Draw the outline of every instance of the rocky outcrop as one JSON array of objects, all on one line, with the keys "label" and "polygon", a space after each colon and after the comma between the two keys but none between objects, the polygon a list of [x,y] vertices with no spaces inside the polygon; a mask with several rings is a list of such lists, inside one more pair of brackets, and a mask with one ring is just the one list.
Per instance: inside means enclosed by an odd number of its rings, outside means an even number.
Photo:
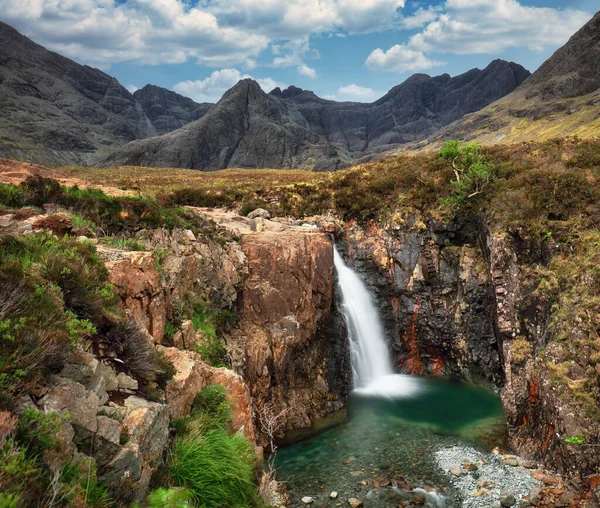
[{"label": "rocky outcrop", "polygon": [[335,337],[325,338],[323,333],[332,314],[333,284],[333,253],[331,241],[327,235],[319,233],[305,233],[271,234],[267,232],[245,236],[242,245],[248,260],[249,275],[244,284],[239,328],[232,337],[235,367],[242,371],[250,386],[253,399],[259,408],[266,404],[274,405],[276,413],[287,409],[285,428],[290,429],[310,426],[315,419],[342,408],[344,392],[333,390],[328,383],[329,368],[336,361],[330,343],[335,341]]},{"label": "rocky outcrop", "polygon": [[125,309],[141,324],[146,328],[158,343],[162,341],[166,322],[172,317],[172,303],[188,295],[199,301],[209,302],[217,308],[231,307],[236,300],[242,282],[247,272],[245,257],[237,243],[231,242],[222,245],[211,239],[198,240],[190,230],[176,230],[172,232],[159,229],[140,233],[138,237],[149,250],[143,252],[117,251],[100,247],[99,253],[105,257],[111,283],[115,286]]},{"label": "rocky outcrop", "polygon": [[493,324],[493,296],[488,280],[487,264],[476,245],[477,230],[475,226],[430,224],[429,228],[415,216],[410,219],[409,224],[386,231],[373,224],[365,230],[352,223],[347,225],[345,236],[348,262],[363,278],[377,299],[387,336],[391,339],[399,370],[413,374],[435,374],[456,375],[476,383],[499,385],[503,378],[498,352],[498,344]]}]

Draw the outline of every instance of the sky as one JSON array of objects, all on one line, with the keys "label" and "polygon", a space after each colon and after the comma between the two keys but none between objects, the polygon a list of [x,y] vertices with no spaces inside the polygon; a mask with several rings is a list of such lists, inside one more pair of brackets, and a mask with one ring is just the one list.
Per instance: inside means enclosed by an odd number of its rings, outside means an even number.
[{"label": "sky", "polygon": [[372,102],[415,73],[456,75],[475,67],[484,68],[495,58],[517,62],[532,72],[600,9],[600,0],[182,0],[0,0],[0,19],[40,44],[81,63],[97,67],[114,76],[131,91],[150,83],[176,91],[199,102],[216,102],[226,90],[245,77],[255,78],[265,91],[295,85],[332,100]]}]

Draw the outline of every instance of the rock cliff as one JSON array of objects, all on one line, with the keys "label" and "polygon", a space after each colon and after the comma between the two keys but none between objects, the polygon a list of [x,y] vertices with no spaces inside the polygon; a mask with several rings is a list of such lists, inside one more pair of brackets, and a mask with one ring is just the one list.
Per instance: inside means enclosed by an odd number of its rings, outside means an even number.
[{"label": "rock cliff", "polygon": [[[570,360],[568,343],[557,338],[556,321],[552,319],[552,303],[538,288],[540,280],[533,274],[549,264],[553,257],[551,242],[525,240],[516,233],[492,233],[476,218],[467,218],[460,222],[443,225],[414,216],[407,224],[389,224],[384,228],[372,224],[363,228],[352,222],[339,229],[338,235],[348,261],[363,278],[376,297],[399,369],[409,373],[433,375],[453,375],[497,389],[501,396],[508,426],[510,446],[520,455],[543,462],[551,468],[569,474],[579,490],[594,489],[599,483],[599,457],[594,446],[571,444],[565,438],[582,435],[591,443],[598,439],[598,423],[565,391],[566,384],[587,387],[585,365],[591,352],[584,352],[580,362]],[[585,324],[581,323],[570,331],[573,340],[585,342],[589,332]]]}]

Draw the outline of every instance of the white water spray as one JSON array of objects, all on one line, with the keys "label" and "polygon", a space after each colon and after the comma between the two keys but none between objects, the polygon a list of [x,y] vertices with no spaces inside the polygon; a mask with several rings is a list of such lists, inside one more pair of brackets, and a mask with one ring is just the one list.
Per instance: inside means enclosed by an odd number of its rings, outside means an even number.
[{"label": "white water spray", "polygon": [[380,320],[371,296],[364,284],[354,271],[345,264],[340,254],[334,246],[334,263],[338,276],[338,283],[342,298],[343,313],[348,331],[351,361],[355,392],[367,395],[391,397],[393,398],[410,396],[420,390],[419,381],[413,377],[394,373],[389,353]]}]

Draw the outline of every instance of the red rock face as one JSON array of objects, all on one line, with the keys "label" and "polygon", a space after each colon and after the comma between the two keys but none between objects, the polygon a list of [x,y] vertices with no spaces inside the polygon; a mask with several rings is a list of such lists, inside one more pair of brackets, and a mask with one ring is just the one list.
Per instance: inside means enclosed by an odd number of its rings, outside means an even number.
[{"label": "red rock face", "polygon": [[161,341],[167,319],[170,304],[153,256],[151,252],[128,252],[123,254],[122,259],[105,263],[109,273],[109,281],[116,287],[124,308],[129,311],[134,319],[144,326],[157,342]]},{"label": "red rock face", "polygon": [[249,274],[244,286],[239,328],[234,337],[234,341],[245,361],[244,371],[257,406],[267,403],[274,404],[279,411],[288,408],[286,429],[311,426],[313,419],[336,409],[337,396],[331,393],[326,380],[327,369],[326,346],[318,332],[330,316],[333,293],[333,247],[328,235],[320,233],[279,232],[275,233],[265,232],[244,237],[243,250],[247,257]]}]

